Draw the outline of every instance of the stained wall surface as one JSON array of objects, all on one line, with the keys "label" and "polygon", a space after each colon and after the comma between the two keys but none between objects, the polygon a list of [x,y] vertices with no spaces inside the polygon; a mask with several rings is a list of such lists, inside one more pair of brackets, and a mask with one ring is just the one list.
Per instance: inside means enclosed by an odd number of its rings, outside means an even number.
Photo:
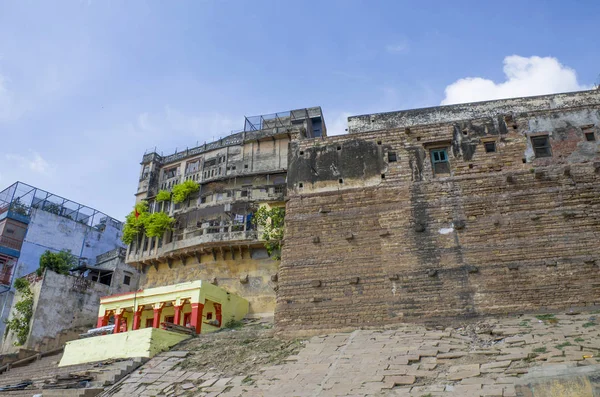
[{"label": "stained wall surface", "polygon": [[[429,321],[494,313],[508,313],[599,304],[600,283],[598,239],[600,235],[600,92],[586,92],[546,99],[528,111],[522,106],[512,113],[509,106],[492,105],[479,112],[475,106],[468,119],[452,119],[434,124],[418,124],[420,120],[440,120],[422,113],[416,118],[374,117],[373,131],[354,120],[359,133],[323,139],[305,140],[291,143],[285,242],[280,267],[276,314],[277,328],[284,330],[321,329],[411,321]],[[432,151],[446,150],[449,172],[434,174]],[[546,136],[550,147],[550,157],[536,155],[531,137]],[[468,105],[459,105],[460,109],[435,109],[436,114],[468,112]],[[384,118],[384,130],[376,126]]]},{"label": "stained wall surface", "polygon": [[184,265],[182,260],[173,260],[170,267],[164,262],[155,267],[148,267],[142,277],[140,286],[147,288],[176,284],[189,281],[202,280],[208,282],[212,281],[229,292],[237,294],[249,301],[249,314],[253,316],[272,316],[275,308],[275,288],[277,283],[273,281],[277,275],[279,261],[274,260],[268,256],[264,248],[244,249],[239,250],[234,249],[232,258],[232,251],[220,251],[214,255],[199,255],[200,263],[197,258],[187,258]]}]

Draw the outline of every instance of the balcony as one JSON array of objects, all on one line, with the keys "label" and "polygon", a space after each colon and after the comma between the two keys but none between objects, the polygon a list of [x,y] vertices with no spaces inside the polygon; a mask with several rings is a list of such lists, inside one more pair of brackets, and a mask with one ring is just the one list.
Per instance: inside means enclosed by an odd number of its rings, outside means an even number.
[{"label": "balcony", "polygon": [[131,263],[159,260],[178,255],[190,256],[195,254],[213,252],[215,248],[231,247],[236,246],[245,246],[259,244],[258,233],[256,230],[247,230],[245,224],[231,224],[229,225],[194,227],[187,228],[180,232],[174,231],[171,242],[165,243],[162,239],[152,238],[144,238],[143,243],[138,246],[134,243],[130,246],[128,253],[126,262]]},{"label": "balcony", "polygon": [[0,236],[0,246],[18,251],[20,251],[21,247],[22,247],[23,241],[5,236]]},{"label": "balcony", "polygon": [[0,254],[0,285],[6,286],[10,285],[11,281],[12,274],[16,264],[16,259],[12,257]]}]

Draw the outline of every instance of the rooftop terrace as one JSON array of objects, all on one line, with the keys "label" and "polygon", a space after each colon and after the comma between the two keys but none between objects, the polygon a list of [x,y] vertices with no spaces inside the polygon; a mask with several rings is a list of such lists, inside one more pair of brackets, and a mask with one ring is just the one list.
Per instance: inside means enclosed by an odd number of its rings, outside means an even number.
[{"label": "rooftop terrace", "polygon": [[95,228],[101,230],[108,225],[121,229],[123,223],[95,209],[21,182],[17,182],[1,191],[0,192],[0,220],[9,215],[28,224],[32,209],[38,209],[58,215]]},{"label": "rooftop terrace", "polygon": [[229,135],[222,137],[218,140],[200,145],[198,143],[195,147],[182,150],[175,149],[174,152],[162,152],[158,152],[156,147],[148,149],[144,152],[142,163],[146,163],[155,160],[163,164],[173,162],[189,156],[195,155],[219,148],[228,146],[239,145],[248,140],[255,140],[278,133],[277,129],[281,128],[284,129],[303,122],[305,120],[313,118],[321,118],[323,121],[323,115],[320,107],[313,107],[255,116],[244,116],[244,128],[240,130],[234,130]]}]

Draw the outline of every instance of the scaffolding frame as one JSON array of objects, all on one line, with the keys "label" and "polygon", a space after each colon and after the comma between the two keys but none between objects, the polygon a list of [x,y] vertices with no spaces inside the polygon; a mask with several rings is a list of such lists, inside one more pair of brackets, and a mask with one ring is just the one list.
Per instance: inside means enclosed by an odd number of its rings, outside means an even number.
[{"label": "scaffolding frame", "polygon": [[56,215],[61,216],[99,230],[103,230],[109,223],[114,227],[121,229],[123,223],[111,217],[100,211],[46,191],[21,182],[17,182],[0,192],[0,219],[2,219],[4,213],[8,212],[21,218],[29,218],[33,209],[39,209]]}]

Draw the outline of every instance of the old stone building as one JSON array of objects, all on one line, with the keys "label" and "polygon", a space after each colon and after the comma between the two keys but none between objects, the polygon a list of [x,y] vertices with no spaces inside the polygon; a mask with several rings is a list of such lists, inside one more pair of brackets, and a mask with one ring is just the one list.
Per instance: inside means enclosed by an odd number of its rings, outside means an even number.
[{"label": "old stone building", "polygon": [[320,329],[414,321],[592,305],[600,302],[599,241],[600,233],[600,90],[513,99],[349,117],[349,135],[295,140],[290,143],[285,243],[279,272],[276,323],[281,330]]},{"label": "old stone building", "polygon": [[[438,319],[597,304],[600,290],[597,241],[600,234],[600,155],[599,150],[600,90],[494,101],[349,117],[347,135],[328,137],[320,108],[303,109],[246,121],[245,130],[221,140],[168,156],[151,153],[144,155],[136,199],[149,201],[151,211],[166,211],[177,220],[173,231],[160,238],[144,238],[128,246],[127,262],[145,270],[139,287],[150,288],[200,280],[211,282],[250,301],[250,315],[275,314],[276,324],[282,330],[321,329],[411,321],[434,321]],[[269,258],[251,218],[258,206],[286,206],[285,235],[281,262]],[[158,191],[169,190],[188,179],[200,184],[199,192],[181,204],[157,204]]]},{"label": "old stone building", "polygon": [[[244,129],[217,141],[167,156],[162,156],[155,152],[145,154],[142,160],[139,184],[136,196],[138,202],[147,200],[151,212],[164,211],[176,219],[173,230],[160,237],[144,237],[128,246],[127,262],[144,270],[139,288],[158,287],[199,280],[210,282],[248,299],[250,315],[272,315],[275,307],[275,291],[279,261],[269,257],[252,220],[253,213],[261,206],[283,206],[286,193],[286,180],[288,169],[288,147],[292,140],[326,136],[326,128],[321,109],[317,107],[246,118]],[[158,203],[156,199],[159,191],[169,191],[186,181],[193,181],[199,184],[199,190],[183,203],[175,204],[168,202]],[[216,314],[208,311],[208,306],[203,315],[206,322]]]}]

